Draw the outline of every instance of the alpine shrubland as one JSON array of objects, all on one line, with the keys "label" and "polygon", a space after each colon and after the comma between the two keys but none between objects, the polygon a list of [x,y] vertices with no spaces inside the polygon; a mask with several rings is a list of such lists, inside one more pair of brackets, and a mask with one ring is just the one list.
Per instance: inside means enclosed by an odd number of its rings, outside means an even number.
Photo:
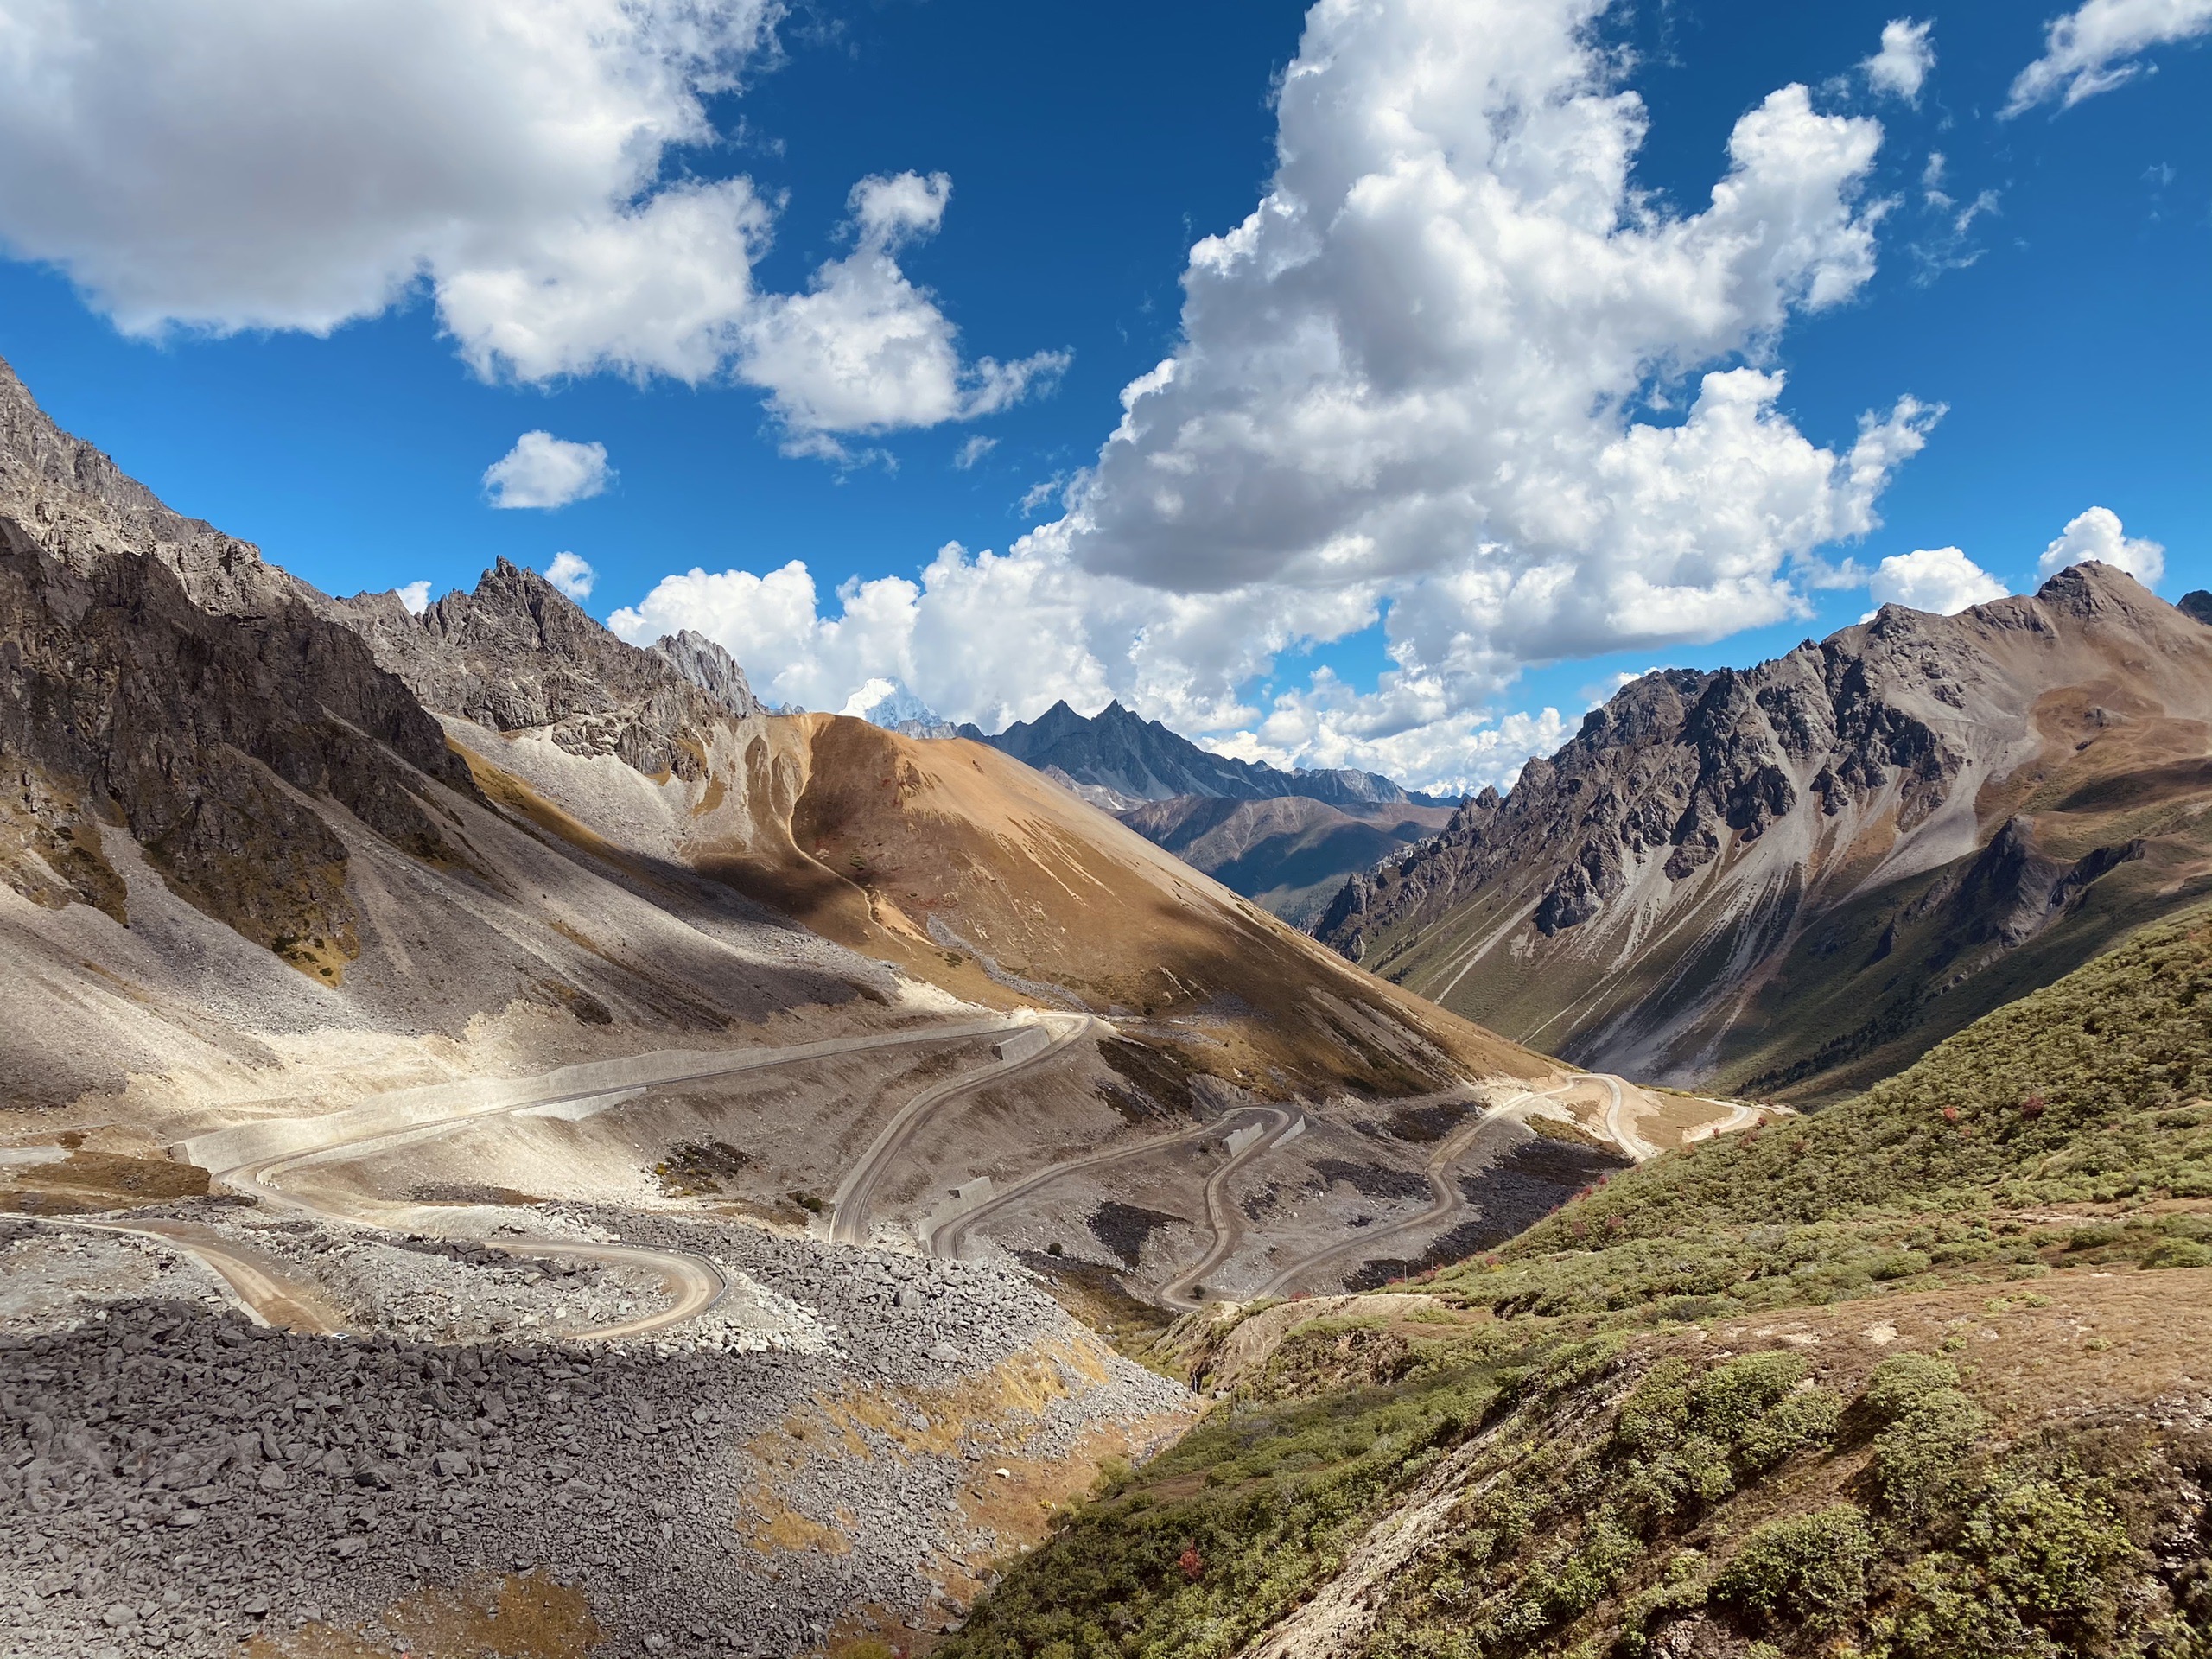
[{"label": "alpine shrubland", "polygon": [[1296,1323],[1262,1360],[1227,1366],[1221,1340],[1252,1309],[1191,1316],[1180,1350],[1194,1382],[1227,1395],[1178,1446],[1137,1471],[1116,1469],[979,1607],[942,1659],[1203,1659],[1239,1654],[1383,1659],[1827,1656],[2212,1656],[2212,914],[2160,926],[1969,1027],[1859,1098],[1657,1159],[1586,1193],[1493,1254],[1436,1272],[1411,1307],[1404,1292]]}]

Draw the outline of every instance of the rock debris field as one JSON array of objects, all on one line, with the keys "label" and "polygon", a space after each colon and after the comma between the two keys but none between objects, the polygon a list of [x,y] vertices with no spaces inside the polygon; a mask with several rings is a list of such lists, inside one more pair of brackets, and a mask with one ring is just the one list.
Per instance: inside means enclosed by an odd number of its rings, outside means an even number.
[{"label": "rock debris field", "polygon": [[722,1268],[733,1293],[702,1319],[640,1343],[573,1344],[520,1329],[440,1344],[424,1333],[487,1328],[495,1306],[548,1320],[626,1314],[652,1294],[618,1272],[518,1261],[467,1245],[349,1241],[310,1226],[260,1227],[249,1235],[295,1262],[323,1264],[334,1300],[391,1325],[322,1338],[256,1326],[159,1244],[0,1221],[0,1656],[128,1659],[142,1655],[282,1651],[308,1625],[344,1634],[346,1652],[423,1652],[441,1643],[391,1610],[429,1596],[485,1612],[523,1583],[570,1599],[607,1653],[791,1655],[819,1649],[840,1618],[899,1634],[954,1623],[957,1589],[1017,1546],[990,1508],[1014,1474],[1147,1448],[1180,1423],[1185,1393],[1113,1354],[1018,1273],[781,1236],[746,1225],[569,1209],[560,1218],[597,1237],[704,1255]]}]

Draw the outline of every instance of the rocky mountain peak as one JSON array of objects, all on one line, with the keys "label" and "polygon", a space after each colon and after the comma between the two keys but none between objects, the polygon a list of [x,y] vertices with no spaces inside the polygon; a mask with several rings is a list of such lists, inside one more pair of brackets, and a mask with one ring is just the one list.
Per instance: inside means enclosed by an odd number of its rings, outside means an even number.
[{"label": "rocky mountain peak", "polygon": [[743,718],[765,712],[764,707],[752,689],[743,669],[723,646],[691,629],[684,629],[673,635],[662,637],[651,649],[683,676],[717,701],[734,716]]},{"label": "rocky mountain peak", "polygon": [[957,734],[988,743],[1049,774],[1065,778],[1087,798],[1112,810],[1126,810],[1143,802],[1192,797],[1255,800],[1300,796],[1338,804],[1449,804],[1406,791],[1386,777],[1350,770],[1290,771],[1211,753],[1155,721],[1147,721],[1116,699],[1094,716],[1084,717],[1062,699],[1033,721],[1014,723],[994,737],[968,724]]},{"label": "rocky mountain peak", "polygon": [[312,588],[264,564],[257,548],[172,510],[98,448],[62,430],[44,411],[10,365],[0,359],[0,511],[47,552],[86,575],[117,556],[150,557],[171,569],[194,604],[212,611],[236,613],[262,613]]},{"label": "rocky mountain peak", "polygon": [[[1325,942],[1459,1010],[1520,1036],[1516,998],[1578,1061],[1648,1073],[1701,1078],[1718,1045],[1757,1046],[1742,998],[1778,992],[1785,961],[1802,987],[1826,975],[1815,943],[1851,935],[1841,921],[1891,892],[1901,930],[1922,929],[1928,963],[1892,985],[1879,1030],[1838,1033],[1830,1058],[1852,1058],[1920,1026],[1939,995],[2077,913],[2094,885],[2139,856],[2123,806],[2212,788],[2200,711],[2212,702],[2212,633],[2117,568],[2089,563],[2056,574],[2037,591],[1944,616],[1887,605],[1866,622],[1745,670],[1656,671],[1623,688],[1554,754],[1529,761],[1509,796],[1466,804],[1439,839],[1347,884],[1315,927]],[[1916,891],[1942,870],[1959,878],[1939,908],[1904,914]],[[1836,1022],[1865,1018],[1880,982],[1830,1011]]]},{"label": "rocky mountain peak", "polygon": [[604,628],[538,573],[500,557],[470,592],[449,591],[416,618],[385,594],[327,602],[327,611],[367,639],[380,664],[404,681],[428,708],[504,732],[541,728],[571,753],[613,755],[648,775],[695,778],[703,773],[702,733],[712,721],[761,712],[736,663],[708,640],[664,652],[631,645]]}]

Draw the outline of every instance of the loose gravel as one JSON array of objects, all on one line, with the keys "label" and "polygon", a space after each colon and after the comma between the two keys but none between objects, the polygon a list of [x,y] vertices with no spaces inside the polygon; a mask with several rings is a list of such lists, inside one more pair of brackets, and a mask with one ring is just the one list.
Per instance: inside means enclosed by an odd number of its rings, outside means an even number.
[{"label": "loose gravel", "polygon": [[[1012,1544],[963,1511],[981,1469],[1065,1459],[1096,1431],[1183,1410],[1184,1391],[1103,1350],[1027,1279],[1001,1269],[831,1246],[735,1225],[575,1209],[569,1218],[601,1236],[709,1256],[733,1277],[733,1294],[706,1319],[652,1342],[593,1344],[503,1338],[442,1345],[393,1330],[328,1339],[261,1329],[200,1294],[88,1304],[0,1336],[0,1633],[3,1659],[133,1659],[143,1653],[214,1654],[317,1620],[360,1632],[404,1595],[527,1571],[583,1590],[614,1654],[794,1655],[818,1647],[838,1616],[874,1605],[917,1629],[943,1627],[944,1563],[1003,1554]],[[462,1246],[356,1243],[339,1267],[363,1259],[386,1314],[419,1329],[433,1325],[391,1283],[433,1287],[527,1270]],[[1012,1366],[1054,1372],[1057,1387],[1001,1391],[1002,1405],[951,1421],[946,1402],[990,1386]],[[612,1274],[554,1274],[543,1282],[558,1297],[628,1296]],[[54,1241],[36,1225],[0,1244],[0,1279]],[[795,1516],[814,1543],[763,1546],[764,1520]]]}]

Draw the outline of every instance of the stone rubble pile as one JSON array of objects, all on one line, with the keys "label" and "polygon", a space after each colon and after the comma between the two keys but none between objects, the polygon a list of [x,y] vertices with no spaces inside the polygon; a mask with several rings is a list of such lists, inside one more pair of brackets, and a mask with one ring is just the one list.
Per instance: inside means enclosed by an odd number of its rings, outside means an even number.
[{"label": "stone rubble pile", "polygon": [[[795,1655],[817,1646],[840,1613],[869,1604],[894,1609],[914,1628],[941,1626],[944,1560],[981,1558],[1010,1548],[959,1512],[982,1470],[1063,1456],[1093,1428],[1178,1408],[1188,1396],[1134,1365],[1110,1359],[1103,1383],[1062,1367],[1065,1395],[1039,1410],[975,1416],[942,1455],[848,1419],[834,1435],[812,1432],[826,1402],[865,1397],[908,1427],[951,1416],[943,1398],[1007,1359],[1078,1334],[1048,1297],[1014,1275],[721,1226],[594,1211],[591,1218],[630,1243],[695,1251],[745,1275],[723,1332],[599,1346],[513,1341],[437,1346],[383,1332],[348,1339],[294,1337],[188,1302],[130,1300],[91,1310],[71,1327],[0,1338],[0,1659],[114,1659],[234,1652],[241,1640],[319,1620],[359,1631],[411,1592],[526,1571],[582,1589],[613,1654]],[[810,1339],[727,1351],[728,1327],[749,1317],[783,1321]],[[760,1541],[771,1513],[801,1517],[823,1541],[793,1549]],[[438,1252],[418,1258],[486,1274]]]}]

